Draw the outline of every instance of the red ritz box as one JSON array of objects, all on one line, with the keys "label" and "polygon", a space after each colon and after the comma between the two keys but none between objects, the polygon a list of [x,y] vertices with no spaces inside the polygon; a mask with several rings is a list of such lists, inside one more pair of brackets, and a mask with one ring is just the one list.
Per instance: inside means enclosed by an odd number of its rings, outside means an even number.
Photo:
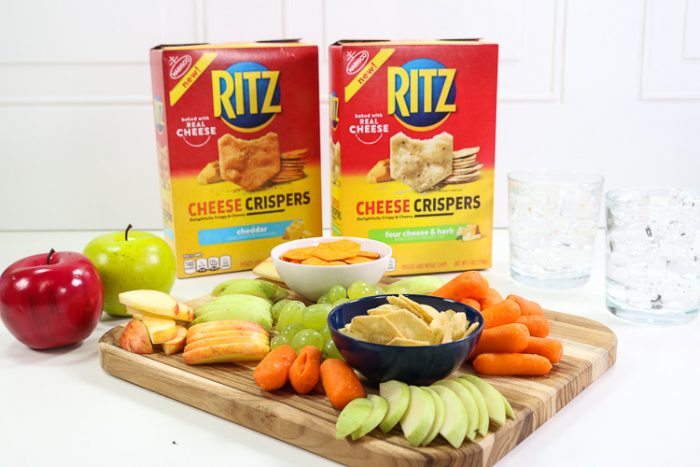
[{"label": "red ritz box", "polygon": [[318,58],[317,47],[292,41],[158,46],[150,51],[154,111],[165,233],[176,254],[179,278],[250,269],[268,256],[271,248],[286,240],[321,235],[321,193],[319,153]]},{"label": "red ritz box", "polygon": [[394,252],[388,274],[412,274],[489,268],[491,263],[498,45],[480,40],[434,40],[430,41],[340,41],[330,46],[330,110],[332,229],[335,235],[367,237],[390,244]]}]

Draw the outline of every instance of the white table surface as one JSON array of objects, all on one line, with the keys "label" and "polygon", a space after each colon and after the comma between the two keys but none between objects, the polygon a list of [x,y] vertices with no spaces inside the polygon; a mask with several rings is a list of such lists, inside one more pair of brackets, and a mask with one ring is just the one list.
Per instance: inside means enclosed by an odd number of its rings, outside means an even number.
[{"label": "white table surface", "polygon": [[[120,321],[105,317],[94,332],[78,349],[35,352],[18,343],[0,324],[0,466],[113,466],[318,465],[333,464],[315,455],[106,374],[98,364],[97,343],[101,335]],[[500,466],[693,466],[700,466],[700,319],[680,327],[655,327],[624,322],[607,312],[604,301],[603,233],[599,234],[594,270],[588,285],[565,291],[538,289],[518,284],[509,277],[507,231],[494,232],[494,267],[484,273],[492,285],[503,293],[516,293],[536,300],[548,308],[588,317],[608,325],[619,336],[617,364],[499,462]],[[80,251],[87,242],[101,232],[0,232],[0,270],[16,259],[51,249]],[[176,281],[172,295],[187,300],[206,293],[217,283],[230,275]]]}]

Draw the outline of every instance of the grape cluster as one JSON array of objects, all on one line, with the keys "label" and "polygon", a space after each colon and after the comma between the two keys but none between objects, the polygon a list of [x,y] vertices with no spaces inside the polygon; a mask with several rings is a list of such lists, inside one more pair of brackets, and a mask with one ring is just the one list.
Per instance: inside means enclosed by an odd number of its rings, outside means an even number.
[{"label": "grape cluster", "polygon": [[332,339],[327,323],[327,316],[333,308],[349,300],[384,293],[379,287],[362,281],[356,281],[346,290],[344,286],[336,285],[332,287],[318,299],[317,303],[307,306],[302,301],[285,299],[278,301],[273,305],[271,310],[278,334],[271,341],[271,348],[284,344],[290,344],[297,352],[303,347],[309,345],[314,346],[321,350],[325,358],[334,358],[343,359]]}]

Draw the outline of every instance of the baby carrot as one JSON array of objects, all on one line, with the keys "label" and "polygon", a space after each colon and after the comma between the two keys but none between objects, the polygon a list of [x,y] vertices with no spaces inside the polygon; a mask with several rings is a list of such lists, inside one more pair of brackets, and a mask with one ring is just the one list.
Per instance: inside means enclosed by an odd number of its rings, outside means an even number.
[{"label": "baby carrot", "polygon": [[478,356],[472,363],[477,373],[485,375],[516,376],[542,376],[546,374],[551,370],[552,366],[551,362],[546,358],[540,355],[517,353],[485,353]]},{"label": "baby carrot", "polygon": [[331,358],[326,360],[321,364],[320,371],[320,375],[324,390],[331,403],[336,409],[341,410],[351,401],[357,398],[365,397],[365,391],[360,381],[354,372],[344,361]]},{"label": "baby carrot", "polygon": [[475,349],[473,355],[478,355],[484,353],[512,353],[523,352],[528,345],[530,335],[526,326],[518,323],[511,323],[488,329],[483,331]]},{"label": "baby carrot", "polygon": [[536,315],[540,316],[544,315],[542,307],[536,302],[525,299],[523,297],[516,295],[512,294],[507,296],[507,298],[515,301],[520,306],[521,310],[521,316],[527,316]]},{"label": "baby carrot", "polygon": [[473,271],[466,271],[457,276],[433,292],[432,295],[459,301],[465,298],[479,299],[485,297],[488,292],[489,286],[487,281],[479,272]]},{"label": "baby carrot", "polygon": [[464,298],[459,301],[471,307],[478,311],[481,311],[481,305],[479,301],[469,298]]},{"label": "baby carrot", "polygon": [[501,295],[497,290],[493,288],[489,288],[487,295],[479,300],[482,309],[486,309],[493,305],[494,305],[503,301],[503,297]]},{"label": "baby carrot", "polygon": [[527,326],[531,336],[538,337],[546,337],[549,333],[549,323],[547,318],[543,316],[531,315],[529,316],[521,316],[517,318],[516,322],[523,324]]},{"label": "baby carrot", "polygon": [[520,309],[516,302],[512,300],[505,300],[488,308],[480,310],[484,320],[484,328],[487,329],[514,322],[520,318]]},{"label": "baby carrot", "polygon": [[322,355],[320,350],[316,347],[312,346],[305,346],[300,350],[299,354],[292,364],[289,370],[289,379],[292,386],[298,394],[305,394],[313,390],[319,380],[321,360]]},{"label": "baby carrot", "polygon": [[296,357],[294,349],[289,345],[284,344],[277,347],[268,353],[258,364],[255,368],[253,374],[256,384],[262,389],[266,391],[272,391],[280,388],[284,386],[288,379],[289,370]]},{"label": "baby carrot", "polygon": [[[563,348],[561,342],[555,339],[551,338],[530,337],[526,348],[521,352],[528,354],[536,354],[547,358],[553,365],[561,360],[563,353]],[[482,337],[483,339],[483,332]]]}]

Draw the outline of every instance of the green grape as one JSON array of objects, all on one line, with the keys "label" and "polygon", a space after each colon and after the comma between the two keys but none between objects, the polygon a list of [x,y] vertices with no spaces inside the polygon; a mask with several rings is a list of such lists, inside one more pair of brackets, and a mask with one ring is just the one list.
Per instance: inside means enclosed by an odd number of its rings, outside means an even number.
[{"label": "green grape", "polygon": [[290,309],[299,312],[303,311],[306,307],[306,305],[302,302],[298,300],[291,300],[285,305],[285,309]]},{"label": "green grape", "polygon": [[328,304],[332,303],[332,301],[329,296],[328,294],[324,294],[320,296],[317,301],[318,304]]},{"label": "green grape", "polygon": [[285,305],[291,301],[291,300],[287,299],[283,299],[273,304],[271,308],[271,312],[273,319],[274,322],[278,322],[277,321],[281,312]]},{"label": "green grape", "polygon": [[300,323],[304,312],[305,306],[301,301],[290,301],[284,305],[278,316],[277,327],[278,331],[282,330],[291,323]]},{"label": "green grape", "polygon": [[330,303],[335,303],[339,300],[347,297],[347,291],[343,286],[339,285],[335,285],[328,290],[326,294],[330,300]]},{"label": "green grape", "polygon": [[288,339],[282,335],[277,335],[271,339],[270,344],[271,348],[273,349],[278,346],[289,343]]},{"label": "green grape", "polygon": [[331,338],[331,333],[329,327],[326,325],[319,331],[322,336],[323,336],[324,340],[327,340]]},{"label": "green grape", "polygon": [[341,304],[349,301],[350,299],[346,297],[345,298],[341,298],[332,303],[334,307],[335,307]]},{"label": "green grape", "polygon": [[327,318],[332,308],[331,304],[320,304],[311,305],[304,310],[303,315],[302,323],[305,328],[320,331],[327,323]]},{"label": "green grape", "polygon": [[304,330],[304,326],[299,323],[292,323],[283,328],[281,335],[290,343],[296,335],[298,333]]},{"label": "green grape", "polygon": [[327,339],[324,344],[323,348],[323,352],[324,358],[334,358],[344,360],[344,359],[340,353],[332,339]]},{"label": "green grape", "polygon": [[353,300],[355,299],[373,295],[376,295],[376,287],[367,283],[363,281],[354,281],[350,286],[347,291],[348,297]]},{"label": "green grape", "polygon": [[296,352],[298,352],[304,347],[310,345],[316,347],[320,350],[323,350],[324,344],[324,340],[322,335],[317,331],[310,329],[304,329],[296,334],[292,340],[290,345],[293,347]]}]

